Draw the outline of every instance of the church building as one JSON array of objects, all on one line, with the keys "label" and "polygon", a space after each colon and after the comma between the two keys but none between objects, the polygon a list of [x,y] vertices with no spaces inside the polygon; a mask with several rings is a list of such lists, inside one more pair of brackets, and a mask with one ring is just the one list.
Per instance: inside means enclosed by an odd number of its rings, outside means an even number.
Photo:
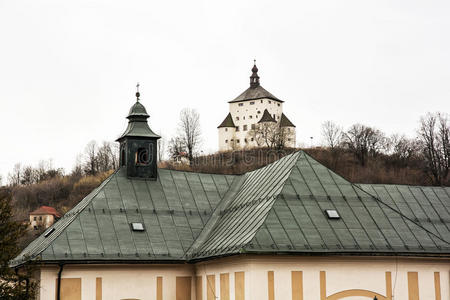
[{"label": "church building", "polygon": [[229,112],[225,119],[218,127],[219,147],[219,151],[226,151],[246,148],[263,147],[273,147],[276,142],[279,146],[292,148],[296,146],[296,130],[295,126],[286,116],[283,112],[283,101],[279,99],[263,88],[260,84],[260,78],[258,75],[258,69],[255,61],[250,78],[250,87],[235,99],[229,102]]},{"label": "church building", "polygon": [[[325,167],[302,151],[295,152],[259,169],[240,175],[224,175],[179,171],[157,168],[157,143],[158,137],[146,123],[149,116],[137,93],[137,100],[129,111],[127,129],[117,140],[120,144],[120,167],[99,186],[25,248],[10,264],[19,271],[25,264],[34,264],[39,285],[39,300],[326,300],[450,300],[450,188],[352,183]],[[265,110],[278,122],[282,119],[281,102],[257,85]],[[240,107],[252,107],[245,94],[236,104]],[[253,116],[263,118],[264,114],[255,112]],[[257,82],[256,66],[252,78]]]}]

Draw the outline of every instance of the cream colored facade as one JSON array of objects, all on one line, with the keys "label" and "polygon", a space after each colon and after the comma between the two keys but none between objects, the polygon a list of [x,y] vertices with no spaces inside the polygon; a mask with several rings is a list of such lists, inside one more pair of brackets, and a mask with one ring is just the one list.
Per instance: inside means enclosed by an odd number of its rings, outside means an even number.
[{"label": "cream colored facade", "polygon": [[[287,299],[298,300],[372,300],[376,296],[378,300],[441,300],[450,299],[449,285],[450,263],[449,259],[427,258],[345,257],[268,256],[241,256],[213,260],[194,264],[172,265],[94,265],[85,266],[66,265],[62,271],[61,300],[121,300],[126,299],[155,300],[245,300],[283,300]],[[55,298],[58,267],[43,267],[40,271],[40,300]]]},{"label": "cream colored facade", "polygon": [[51,226],[55,221],[55,219],[54,215],[50,214],[44,215],[40,214],[38,215],[30,214],[29,218],[30,224],[32,228],[42,227],[47,228]]},{"label": "cream colored facade", "polygon": [[[229,111],[236,127],[222,127],[218,128],[219,146],[219,151],[226,151],[247,148],[258,147],[257,143],[250,132],[253,126],[257,126],[263,114],[266,109],[277,122],[280,122],[283,111],[283,102],[265,98],[264,99],[250,100],[239,102],[235,102],[229,103]],[[293,132],[286,143],[286,147],[295,147],[296,143],[296,138],[295,127],[288,128]]]}]

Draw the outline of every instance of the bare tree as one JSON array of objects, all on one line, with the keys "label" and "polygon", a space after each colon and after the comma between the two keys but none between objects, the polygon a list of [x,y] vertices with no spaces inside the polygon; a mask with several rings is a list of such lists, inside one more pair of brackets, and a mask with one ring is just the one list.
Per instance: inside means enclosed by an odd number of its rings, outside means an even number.
[{"label": "bare tree", "polygon": [[21,180],[22,172],[22,168],[20,163],[16,163],[18,164],[15,164],[12,172],[8,174],[8,181],[10,185],[15,186],[19,185]]},{"label": "bare tree", "polygon": [[157,145],[158,161],[160,162],[164,160],[166,147],[166,141],[165,137],[160,134],[161,138],[157,140]]},{"label": "bare tree", "polygon": [[281,149],[285,148],[289,140],[294,138],[294,131],[291,131],[289,127],[284,127],[280,126],[280,123],[270,122],[262,122],[264,123],[257,124],[247,133],[247,138],[253,138],[256,143],[259,147],[266,147],[274,149]]},{"label": "bare tree", "polygon": [[180,119],[178,127],[178,134],[180,139],[184,145],[187,151],[188,157],[190,164],[194,163],[193,162],[194,155],[200,146],[201,138],[200,117],[196,110],[188,108],[184,108],[180,114]]},{"label": "bare tree", "polygon": [[173,137],[169,142],[168,149],[169,155],[172,160],[177,160],[186,153],[186,149],[184,143],[181,139],[180,137]]},{"label": "bare tree", "polygon": [[331,121],[327,121],[322,124],[322,136],[325,142],[326,146],[333,150],[341,144],[342,138],[342,127],[338,125]]},{"label": "bare tree", "polygon": [[98,148],[97,143],[94,141],[90,141],[85,148],[84,161],[84,173],[90,175],[96,175],[98,172],[98,158],[97,154]]},{"label": "bare tree", "polygon": [[353,124],[348,131],[343,134],[343,145],[354,154],[362,166],[365,166],[367,161],[368,156],[374,156],[379,153],[382,148],[385,141],[385,137],[383,133],[377,129],[373,128],[360,124]]},{"label": "bare tree", "polygon": [[442,185],[447,178],[449,173],[450,163],[450,123],[448,119],[448,116],[440,113],[433,113],[435,114],[428,113],[427,115],[421,118],[421,125],[418,134],[421,142],[422,150],[426,163],[426,172],[431,178],[434,185]]}]

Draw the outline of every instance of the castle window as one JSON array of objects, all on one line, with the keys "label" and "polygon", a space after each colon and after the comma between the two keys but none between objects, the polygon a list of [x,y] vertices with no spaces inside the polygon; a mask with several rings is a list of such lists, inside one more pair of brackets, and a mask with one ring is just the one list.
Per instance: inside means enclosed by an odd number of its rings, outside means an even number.
[{"label": "castle window", "polygon": [[261,100],[261,103],[263,103],[263,100]]},{"label": "castle window", "polygon": [[260,114],[262,112],[258,111],[257,110],[257,114]]},{"label": "castle window", "polygon": [[274,120],[276,117],[274,113],[273,116]]},{"label": "castle window", "polygon": [[231,139],[231,142],[235,141],[233,140],[235,139]]},{"label": "castle window", "polygon": [[249,118],[252,119],[252,115],[250,115]]},{"label": "castle window", "polygon": [[254,141],[254,138],[251,138],[251,141]]},{"label": "castle window", "polygon": [[243,131],[247,131],[247,125],[243,125]]},{"label": "castle window", "polygon": [[138,165],[148,165],[149,163],[149,153],[147,148],[145,148],[141,147],[143,148],[138,148],[137,152],[136,150],[135,160],[135,164]]},{"label": "castle window", "polygon": [[237,105],[242,106],[244,105],[244,103],[240,103]]},{"label": "castle window", "polygon": [[243,120],[245,120],[245,116],[243,116]]},{"label": "castle window", "polygon": [[228,140],[225,140],[225,143],[228,143]]},{"label": "castle window", "polygon": [[42,221],[42,216],[39,216],[39,220]]},{"label": "castle window", "polygon": [[236,117],[236,120],[239,120],[239,117]]},{"label": "castle window", "polygon": [[228,128],[225,128],[226,133],[228,130]]},{"label": "castle window", "polygon": [[248,140],[246,138],[244,139],[245,143],[248,143]]},{"label": "castle window", "polygon": [[268,101],[270,105],[271,103],[270,99],[269,101]]},{"label": "castle window", "polygon": [[255,124],[251,124],[251,128],[253,131],[256,127]]},{"label": "castle window", "polygon": [[253,100],[251,103],[250,101],[250,105],[254,105],[255,103]]},{"label": "castle window", "polygon": [[288,138],[288,141],[291,141],[291,138]]},{"label": "castle window", "polygon": [[239,126],[236,126],[236,131],[239,131]]},{"label": "castle window", "polygon": [[278,106],[280,106],[280,103],[278,103]]},{"label": "castle window", "polygon": [[36,215],[35,217],[34,215],[33,220],[36,221],[37,219]]},{"label": "castle window", "polygon": [[238,139],[235,141],[238,143],[240,143],[240,140]]}]

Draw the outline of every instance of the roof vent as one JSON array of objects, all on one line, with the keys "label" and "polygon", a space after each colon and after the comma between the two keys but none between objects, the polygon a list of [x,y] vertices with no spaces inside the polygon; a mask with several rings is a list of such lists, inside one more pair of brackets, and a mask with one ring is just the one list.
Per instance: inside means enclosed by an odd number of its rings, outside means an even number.
[{"label": "roof vent", "polygon": [[327,214],[328,219],[340,219],[340,215],[338,214],[337,210],[333,209],[327,209],[326,211],[325,209],[326,216]]},{"label": "roof vent", "polygon": [[142,223],[138,222],[134,223],[131,223],[131,227],[133,231],[145,231],[144,226]]},{"label": "roof vent", "polygon": [[51,228],[51,229],[47,231],[44,235],[45,239],[46,238],[55,231],[55,228]]}]

